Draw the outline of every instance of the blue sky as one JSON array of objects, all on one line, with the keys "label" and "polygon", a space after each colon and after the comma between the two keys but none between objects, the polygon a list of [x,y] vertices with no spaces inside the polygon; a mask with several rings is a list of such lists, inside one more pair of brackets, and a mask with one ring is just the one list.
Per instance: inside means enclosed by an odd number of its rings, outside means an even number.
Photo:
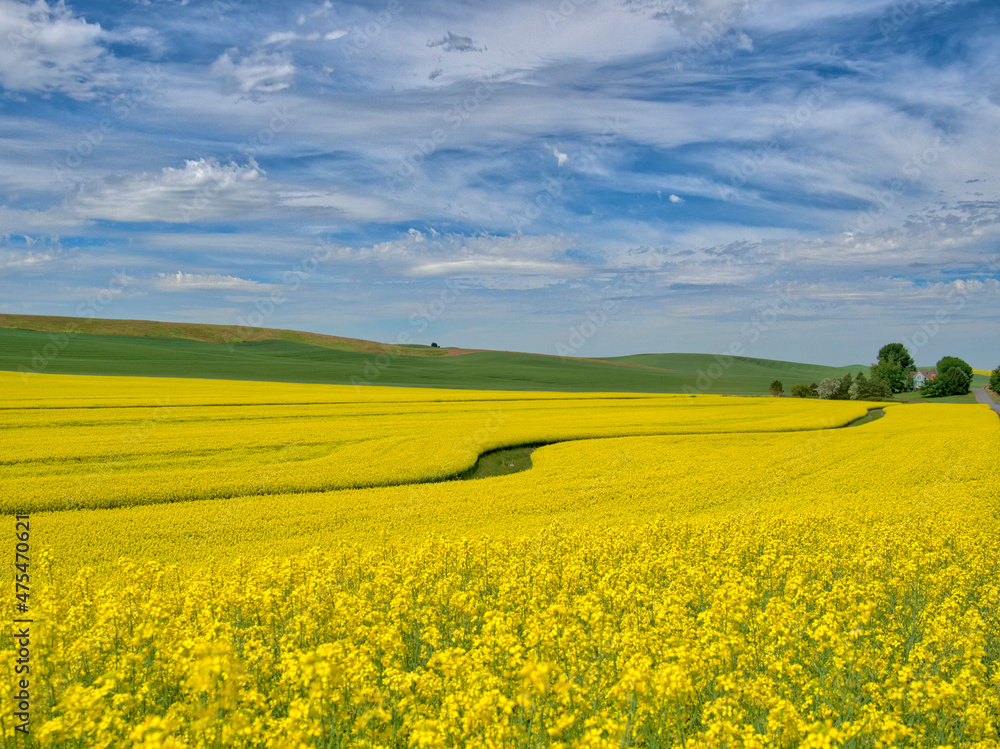
[{"label": "blue sky", "polygon": [[553,0],[549,2],[238,2],[234,0],[162,0],[53,3],[0,0],[0,312],[149,319],[290,328],[379,340],[595,356],[650,352],[724,352],[829,364],[869,363],[883,342],[902,340],[922,365],[954,353],[985,369],[1000,365],[1000,14],[996,3],[923,0]]}]

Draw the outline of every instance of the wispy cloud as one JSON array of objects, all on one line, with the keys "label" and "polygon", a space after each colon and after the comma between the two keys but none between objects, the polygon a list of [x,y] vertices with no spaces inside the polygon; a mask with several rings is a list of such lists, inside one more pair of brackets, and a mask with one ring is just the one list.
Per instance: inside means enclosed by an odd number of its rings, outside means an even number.
[{"label": "wispy cloud", "polygon": [[255,92],[272,93],[289,88],[293,83],[296,71],[290,55],[283,52],[270,52],[258,50],[248,55],[240,56],[236,50],[227,50],[211,65],[211,72],[223,81],[224,91],[247,93]]},{"label": "wispy cloud", "polygon": [[167,222],[172,223],[238,216],[267,207],[271,201],[263,184],[267,178],[254,161],[246,165],[221,164],[215,159],[188,160],[182,168],[164,167],[159,174],[143,174],[132,177],[110,176],[100,183],[86,188],[75,200],[73,207],[76,214],[84,218],[124,222]]},{"label": "wispy cloud", "polygon": [[[0,296],[9,307],[67,313],[60,289],[102,288],[116,268],[142,280],[114,298],[122,316],[187,318],[199,311],[217,321],[297,268],[311,269],[280,313],[282,326],[382,339],[448,283],[464,293],[435,324],[458,344],[549,351],[573,319],[627,286],[632,292],[586,353],[726,348],[749,319],[782,289],[796,289],[797,306],[755,344],[754,354],[838,363],[866,358],[853,352],[934,313],[951,295],[970,299],[947,336],[1000,361],[1000,347],[988,321],[1000,322],[995,256],[1000,238],[1000,86],[999,19],[986,1],[919,3],[919,12],[892,0],[837,0],[826,3],[730,0],[353,4],[299,0],[285,4],[49,2],[0,0],[0,40],[21,33],[17,45],[0,45],[0,96],[5,108],[0,140]],[[515,344],[495,321],[521,323]],[[642,268],[642,285],[626,280]]]},{"label": "wispy cloud", "polygon": [[258,283],[254,281],[227,275],[192,273],[178,272],[171,274],[160,273],[152,285],[156,290],[170,292],[186,292],[194,290],[238,291],[245,290],[256,290],[269,289],[269,285]]}]

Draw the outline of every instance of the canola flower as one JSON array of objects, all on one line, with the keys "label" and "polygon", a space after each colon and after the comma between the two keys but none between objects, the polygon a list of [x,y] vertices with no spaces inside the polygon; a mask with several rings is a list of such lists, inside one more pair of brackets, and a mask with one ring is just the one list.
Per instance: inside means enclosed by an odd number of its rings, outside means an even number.
[{"label": "canola flower", "polygon": [[866,404],[855,402],[822,403],[789,399],[704,397],[621,394],[504,393],[398,388],[365,388],[165,379],[147,386],[150,378],[35,376],[24,386],[17,374],[0,372],[3,399],[0,411],[0,478],[7,490],[0,502],[2,512],[129,506],[151,503],[402,484],[447,478],[471,467],[482,452],[509,445],[623,435],[816,429],[841,425],[866,414]]},{"label": "canola flower", "polygon": [[[705,419],[682,396],[644,403],[673,433],[616,436],[644,418],[631,397],[609,404],[607,396],[552,398],[518,395],[507,403],[542,415],[551,434],[593,435],[537,449],[531,471],[493,479],[201,499],[31,514],[37,545],[33,667],[37,681],[32,736],[16,745],[45,747],[621,747],[994,747],[1000,745],[1000,420],[983,405],[894,406],[879,420],[853,429],[814,429],[845,417],[836,410],[787,412],[782,399],[703,399]],[[428,401],[426,392],[366,406],[386,420],[406,404],[445,411],[462,399]],[[771,419],[772,431],[752,430],[748,408]],[[214,408],[215,392],[194,396],[185,409]],[[301,393],[273,395],[283,406],[308,405]],[[10,636],[2,634],[0,656],[11,667]],[[12,679],[2,679],[0,701],[12,703]],[[0,719],[4,745],[15,746],[11,724]]]},{"label": "canola flower", "polygon": [[997,675],[1000,542],[966,521],[943,532],[938,518],[830,523],[814,518],[741,518],[728,521],[644,525],[567,533],[554,529],[533,539],[431,540],[414,550],[387,548],[372,552],[347,544],[286,559],[239,560],[197,573],[155,563],[120,562],[120,584],[101,584],[85,569],[60,594],[46,590],[44,645],[36,655],[37,671],[46,684],[44,720],[34,735],[38,746],[456,747],[461,746],[996,746],[999,708]]}]

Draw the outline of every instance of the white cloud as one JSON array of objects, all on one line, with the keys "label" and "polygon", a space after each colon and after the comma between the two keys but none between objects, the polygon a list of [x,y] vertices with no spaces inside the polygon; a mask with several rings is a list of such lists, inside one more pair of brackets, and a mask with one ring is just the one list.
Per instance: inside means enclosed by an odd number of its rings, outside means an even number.
[{"label": "white cloud", "polygon": [[39,253],[34,251],[20,252],[0,250],[0,269],[7,271],[30,270],[43,265],[49,264],[58,259],[56,254],[44,252]]},{"label": "white cloud", "polygon": [[273,202],[265,186],[266,176],[253,160],[246,167],[232,163],[224,165],[213,159],[188,160],[183,168],[165,167],[159,175],[144,174],[128,178],[109,178],[97,186],[89,186],[76,199],[72,210],[82,218],[127,222],[152,222],[187,223],[191,221],[235,216],[263,208]]},{"label": "white cloud", "polygon": [[76,16],[62,2],[52,6],[41,0],[29,4],[12,0],[0,0],[0,84],[5,90],[46,94],[59,92],[80,100],[93,98],[100,86],[113,80],[110,76],[99,72],[99,64],[108,52],[102,44],[105,34],[99,24],[92,24]]},{"label": "white cloud", "polygon": [[158,290],[169,292],[179,292],[195,290],[217,290],[234,291],[254,289],[259,290],[271,289],[271,285],[258,283],[254,281],[226,275],[191,273],[179,271],[173,274],[160,273],[152,285]]},{"label": "white cloud", "polygon": [[[349,262],[377,263],[382,269],[381,274],[406,278],[449,277],[466,279],[475,285],[493,288],[538,288],[582,276],[585,272],[584,266],[567,257],[567,252],[576,246],[575,240],[562,236],[521,235],[503,236],[485,234],[473,236],[454,234],[443,235],[410,229],[404,237],[365,248],[344,248],[338,252],[338,260]],[[521,279],[512,283],[514,277]]]},{"label": "white cloud", "polygon": [[567,154],[559,151],[558,147],[552,146],[548,144],[544,144],[546,148],[552,151],[553,154],[557,160],[557,164],[560,168],[567,162],[569,158]]},{"label": "white cloud", "polygon": [[299,38],[299,34],[293,31],[287,31],[283,32],[272,32],[266,37],[263,43],[265,45],[276,45],[283,46]]},{"label": "white cloud", "polygon": [[70,205],[70,210],[77,219],[100,219],[109,221],[187,223],[245,216],[259,217],[262,211],[269,210],[274,218],[283,213],[309,211],[331,218],[370,221],[402,220],[403,216],[399,208],[381,199],[360,193],[334,189],[318,190],[272,182],[252,158],[245,166],[234,163],[222,164],[214,159],[202,158],[198,160],[187,160],[183,168],[166,167],[158,174],[144,174],[128,177],[111,177],[99,182],[86,185]]},{"label": "white cloud", "polygon": [[286,89],[292,85],[296,70],[289,53],[283,52],[267,52],[259,50],[248,56],[236,59],[237,51],[233,49],[225,52],[211,65],[211,72],[224,81],[224,89],[228,92],[238,91],[244,93],[257,92],[272,93]]},{"label": "white cloud", "polygon": [[[415,266],[409,273],[414,276],[472,276],[500,274],[505,275],[544,275],[565,276],[570,269],[567,265],[553,262],[484,257],[468,259],[426,262]],[[572,275],[578,275],[573,268]]]},{"label": "white cloud", "polygon": [[358,220],[382,221],[403,217],[397,208],[381,199],[366,195],[333,190],[325,191],[317,191],[293,188],[282,188],[276,191],[276,204],[282,207],[294,209],[318,209],[332,212],[341,217],[348,217]]},{"label": "white cloud", "polygon": [[676,204],[680,204],[685,202],[684,199],[672,193],[669,197],[669,202]]}]

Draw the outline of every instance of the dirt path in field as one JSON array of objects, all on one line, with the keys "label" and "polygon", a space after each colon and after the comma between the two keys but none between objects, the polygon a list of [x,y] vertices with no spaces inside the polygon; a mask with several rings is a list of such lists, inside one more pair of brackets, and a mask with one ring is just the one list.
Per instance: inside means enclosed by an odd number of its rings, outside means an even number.
[{"label": "dirt path in field", "polygon": [[974,388],[972,391],[979,403],[988,404],[1000,417],[1000,404],[996,403],[986,391],[982,388]]},{"label": "dirt path in field", "polygon": [[864,425],[884,416],[885,414],[884,409],[870,409],[865,416],[860,418],[845,425],[845,427],[854,427]]}]

